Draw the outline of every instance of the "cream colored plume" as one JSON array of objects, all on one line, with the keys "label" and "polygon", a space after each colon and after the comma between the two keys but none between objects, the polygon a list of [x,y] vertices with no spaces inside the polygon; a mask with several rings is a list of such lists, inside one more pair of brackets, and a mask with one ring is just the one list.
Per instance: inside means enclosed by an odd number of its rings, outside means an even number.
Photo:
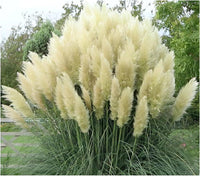
[{"label": "cream colored plume", "polygon": [[104,102],[102,89],[101,88],[101,83],[99,78],[98,78],[94,86],[93,95],[94,93],[93,98],[93,102],[95,109],[95,114],[97,118],[97,119],[101,119],[103,115]]},{"label": "cream colored plume", "polygon": [[104,56],[108,61],[112,69],[114,63],[113,58],[114,54],[113,53],[112,47],[109,41],[104,37],[102,40],[102,52]]},{"label": "cream colored plume", "polygon": [[33,117],[33,113],[29,105],[26,101],[24,97],[16,90],[12,88],[6,86],[2,86],[3,89],[3,93],[6,94],[2,97],[6,98],[6,100],[10,101],[12,106],[18,111],[25,117]]},{"label": "cream colored plume", "polygon": [[81,64],[79,74],[79,79],[81,83],[85,88],[91,92],[95,81],[95,78],[92,71],[91,66],[91,62],[90,57],[89,55],[85,55],[81,57]]},{"label": "cream colored plume", "polygon": [[31,80],[29,79],[24,75],[20,73],[17,73],[17,78],[19,85],[19,87],[23,92],[27,99],[31,100],[32,102],[34,101],[32,95],[32,87],[33,89],[31,82]]},{"label": "cream colored plume", "polygon": [[133,93],[130,87],[126,87],[122,92],[118,103],[118,117],[117,124],[120,128],[121,127],[128,122],[132,107],[133,97]]},{"label": "cream colored plume", "polygon": [[67,111],[64,104],[63,94],[62,96],[63,92],[63,84],[61,80],[62,79],[57,78],[57,82],[55,92],[55,98],[54,98],[56,105],[60,111],[61,113],[61,117],[65,119],[66,119],[68,118],[67,113]]},{"label": "cream colored plume", "polygon": [[144,78],[141,86],[139,92],[138,97],[138,101],[140,101],[143,97],[148,95],[150,90],[149,88],[151,83],[152,78],[152,74],[153,74],[152,70],[149,70],[144,76]]},{"label": "cream colored plume", "polygon": [[45,106],[43,102],[42,96],[43,92],[41,90],[39,83],[38,83],[43,74],[43,68],[41,59],[37,54],[31,53],[29,55],[30,60],[31,58],[32,63],[30,62],[23,62],[23,65],[22,65],[24,76],[23,76],[20,74],[18,74],[18,81],[20,85],[21,90],[23,91],[27,98],[31,100],[33,104],[35,104],[40,108],[44,110],[45,110]]},{"label": "cream colored plume", "polygon": [[116,77],[118,78],[120,85],[121,89],[124,89],[126,87],[130,87],[132,90],[134,85],[136,73],[136,64],[135,66],[134,61],[136,62],[134,57],[135,57],[134,53],[135,53],[134,47],[132,43],[130,42],[128,42],[126,46],[125,44],[125,49],[121,52],[120,57],[117,64],[116,69]]},{"label": "cream colored plume", "polygon": [[91,104],[91,100],[90,96],[89,91],[84,88],[84,86],[81,86],[82,94],[83,98],[85,102],[86,106],[88,109],[89,110],[91,111],[92,109]]},{"label": "cream colored plume", "polygon": [[83,133],[87,133],[90,127],[89,116],[88,112],[81,98],[77,95],[75,97],[75,120],[77,121],[80,128]]},{"label": "cream colored plume", "polygon": [[43,57],[41,62],[40,69],[42,69],[43,70],[39,72],[41,73],[37,76],[37,86],[40,91],[48,100],[52,101],[53,99],[53,95],[55,90],[56,82],[56,72],[54,71],[53,64],[49,58],[47,58]]},{"label": "cream colored plume", "polygon": [[93,45],[90,49],[89,51],[91,59],[92,69],[92,71],[94,75],[96,78],[100,76],[101,62],[101,54],[102,54],[100,50],[95,46]]},{"label": "cream colored plume", "polygon": [[136,111],[134,119],[134,123],[133,125],[134,129],[133,136],[138,137],[142,135],[143,131],[147,126],[148,122],[148,111],[147,102],[147,98],[145,95],[140,101],[136,108]]},{"label": "cream colored plume", "polygon": [[40,72],[39,73],[36,71],[38,71],[37,69],[38,67],[34,65],[30,62],[26,61],[28,62],[23,62],[22,67],[23,72],[26,77],[27,78],[31,80],[31,84],[34,86],[36,85],[37,81],[37,74],[39,74]]},{"label": "cream colored plume", "polygon": [[102,56],[101,61],[100,79],[101,85],[101,89],[103,96],[103,97],[105,101],[109,99],[110,98],[112,77],[112,70],[111,70],[109,62]]},{"label": "cream colored plume", "polygon": [[73,84],[72,81],[68,75],[69,74],[63,73],[63,75],[59,78],[62,83],[60,88],[62,91],[63,102],[66,110],[68,113],[69,117],[73,119],[75,115],[75,102],[76,92]]},{"label": "cream colored plume", "polygon": [[174,53],[173,52],[169,52],[169,54],[168,52],[164,59],[163,63],[164,67],[164,72],[166,72],[170,70],[173,72],[174,70]]},{"label": "cream colored plume", "polygon": [[11,119],[17,123],[19,125],[26,128],[28,127],[24,119],[19,112],[14,109],[11,107],[6,105],[2,105],[3,109],[3,112],[6,117]]},{"label": "cream colored plume", "polygon": [[[34,53],[30,53],[29,56],[33,64],[34,70],[33,70],[35,77],[36,80],[35,85],[46,98],[51,101],[53,100],[53,95],[56,83],[56,74],[53,63],[49,58],[45,56],[41,59],[38,55]],[[25,71],[25,75],[29,77],[27,74]]]},{"label": "cream colored plume", "polygon": [[138,96],[138,101],[139,101],[145,96],[147,96],[147,100],[148,100],[150,114],[151,114],[153,118],[156,118],[163,109],[165,106],[167,104],[173,100],[173,96],[175,89],[175,82],[174,78],[173,69],[174,68],[170,67],[166,70],[165,69],[165,64],[169,65],[168,62],[163,62],[161,59],[160,62],[155,66],[154,71],[150,70],[144,75],[144,79],[140,88],[140,90]]},{"label": "cream colored plume", "polygon": [[198,85],[197,80],[196,82],[195,78],[192,78],[180,91],[177,97],[176,98],[175,102],[173,106],[172,112],[172,116],[174,121],[179,121],[182,117],[186,110],[191,104],[191,103],[195,96],[197,87]]},{"label": "cream colored plume", "polygon": [[[79,49],[76,41],[75,38],[66,38],[67,34],[64,33],[62,37],[59,38],[58,36],[54,35],[53,34],[53,38],[50,40],[49,49],[49,53],[48,58],[55,64],[55,68],[54,68],[57,74],[58,75],[63,74],[61,73],[65,72],[69,75],[71,79],[74,84],[78,83],[78,77],[80,62],[80,51]],[[73,31],[67,31],[71,33]],[[72,35],[74,34],[69,34]]]},{"label": "cream colored plume", "polygon": [[118,115],[118,103],[121,92],[121,91],[118,79],[115,76],[112,80],[111,92],[110,103],[111,116],[110,116],[112,120],[116,120]]}]

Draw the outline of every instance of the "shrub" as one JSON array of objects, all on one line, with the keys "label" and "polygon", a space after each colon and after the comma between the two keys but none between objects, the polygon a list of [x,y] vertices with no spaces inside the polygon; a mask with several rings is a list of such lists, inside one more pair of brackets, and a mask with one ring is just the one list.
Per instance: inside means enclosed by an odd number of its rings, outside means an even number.
[{"label": "shrub", "polygon": [[[66,22],[61,38],[55,35],[51,38],[49,46],[49,55],[41,57],[34,53],[29,54],[30,61],[23,62],[23,73],[18,73],[19,85],[26,98],[15,90],[4,86],[3,91],[7,99],[12,102],[11,107],[4,105],[4,111],[7,116],[16,120],[24,127],[31,131],[41,139],[42,153],[34,162],[39,162],[39,170],[31,168],[31,172],[38,174],[137,174],[142,172],[146,174],[155,174],[147,161],[160,164],[163,169],[166,161],[169,165],[168,169],[157,172],[165,174],[194,173],[183,161],[182,156],[177,157],[167,149],[164,154],[158,146],[165,146],[168,135],[175,121],[179,121],[195,95],[197,83],[193,77],[180,91],[175,99],[174,94],[175,87],[174,70],[174,56],[161,42],[157,29],[152,26],[150,21],[140,22],[125,10],[121,14],[103,7],[86,8],[86,6],[78,21],[71,19]],[[163,157],[159,162],[156,153]],[[186,169],[177,169],[177,161],[181,167]],[[171,159],[167,159],[170,152]],[[139,173],[138,168],[142,168]]]}]

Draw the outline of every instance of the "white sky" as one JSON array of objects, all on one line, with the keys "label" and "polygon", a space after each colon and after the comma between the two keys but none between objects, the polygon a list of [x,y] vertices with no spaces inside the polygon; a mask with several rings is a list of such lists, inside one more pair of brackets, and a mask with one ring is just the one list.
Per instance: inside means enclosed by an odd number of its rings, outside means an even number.
[{"label": "white sky", "polygon": [[[8,37],[12,26],[16,26],[20,24],[24,25],[24,21],[23,14],[27,14],[30,15],[37,11],[39,14],[43,14],[43,17],[49,19],[54,22],[55,21],[59,19],[63,11],[62,7],[65,3],[69,3],[72,1],[75,3],[79,3],[79,0],[4,0],[0,0],[0,7],[1,5],[0,14],[0,41]],[[143,0],[143,4],[146,9],[144,16],[151,19],[151,15],[150,11],[155,8],[154,7],[153,5],[150,7],[148,5],[150,2],[151,4],[155,1],[153,0]],[[118,0],[104,0],[104,3],[105,2],[112,6],[112,5],[116,4],[120,1]],[[94,4],[97,0],[88,0],[86,1],[90,4]]]}]

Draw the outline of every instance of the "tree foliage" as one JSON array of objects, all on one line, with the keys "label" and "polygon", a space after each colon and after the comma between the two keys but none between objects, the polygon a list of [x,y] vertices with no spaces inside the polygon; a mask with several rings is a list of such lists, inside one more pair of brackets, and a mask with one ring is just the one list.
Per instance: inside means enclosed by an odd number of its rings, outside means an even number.
[{"label": "tree foliage", "polygon": [[[16,78],[17,74],[21,69],[22,60],[23,54],[23,48],[26,42],[26,41],[30,39],[32,35],[40,29],[41,25],[42,18],[36,14],[35,13],[32,17],[24,15],[25,22],[25,26],[19,25],[16,27],[12,27],[11,32],[8,38],[0,43],[0,50],[1,54],[0,58],[1,62],[1,84],[4,85],[14,88],[18,89],[17,84]],[[5,99],[2,99],[2,102],[5,103]]]},{"label": "tree foliage", "polygon": [[49,41],[52,36],[52,32],[57,33],[55,34],[59,35],[59,32],[55,30],[54,31],[54,27],[50,21],[48,21],[43,23],[39,31],[34,34],[31,39],[26,42],[23,53],[23,60],[27,60],[28,59],[28,55],[30,51],[35,52],[41,56],[43,55],[47,55],[48,53],[48,45]]},{"label": "tree foliage", "polygon": [[71,16],[73,18],[77,20],[83,8],[83,2],[84,1],[80,0],[80,4],[74,4],[73,0],[71,3],[72,4],[68,3],[64,4],[63,7],[64,11],[61,16],[61,18],[56,22],[55,27],[57,30],[61,31],[64,23],[66,19],[70,17]]},{"label": "tree foliage", "polygon": [[174,50],[176,58],[175,59],[175,70],[177,89],[184,85],[191,77],[196,77],[198,80],[199,74],[198,75],[199,49],[199,3],[194,1],[180,1],[176,2],[170,1],[157,1],[156,6],[156,13],[155,20],[156,26],[160,29],[164,29],[165,33],[166,33],[163,38],[164,43],[172,50]]},{"label": "tree foliage", "polygon": [[127,9],[125,10],[129,9],[133,17],[134,16],[136,17],[137,16],[140,21],[143,19],[142,14],[144,10],[142,8],[142,1],[134,0],[129,0],[131,1],[125,0],[120,0],[119,5],[116,5],[113,9],[113,10],[117,10],[118,12],[122,12],[120,11]]}]

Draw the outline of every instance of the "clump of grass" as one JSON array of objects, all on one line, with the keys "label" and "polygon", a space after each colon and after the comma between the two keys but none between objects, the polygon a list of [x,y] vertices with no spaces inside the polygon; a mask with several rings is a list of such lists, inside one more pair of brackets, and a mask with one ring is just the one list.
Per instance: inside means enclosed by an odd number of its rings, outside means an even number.
[{"label": "clump of grass", "polygon": [[[123,174],[136,174],[140,172],[149,173],[175,173],[176,164],[181,160],[177,159],[173,165],[173,158],[164,150],[158,150],[160,159],[155,154],[154,150],[164,143],[171,131],[174,122],[180,120],[196,94],[197,82],[193,77],[180,91],[177,97],[174,97],[175,84],[174,75],[174,54],[163,45],[156,29],[152,26],[150,21],[139,22],[137,18],[132,17],[130,13],[125,11],[121,14],[103,7],[86,8],[78,21],[70,20],[66,21],[62,37],[53,35],[49,45],[49,54],[41,58],[35,53],[29,53],[30,61],[23,62],[23,73],[18,73],[19,86],[25,97],[19,92],[11,88],[3,86],[4,97],[11,102],[11,106],[3,105],[5,115],[15,120],[23,127],[34,133],[39,139],[42,153],[38,156],[30,159],[30,165],[27,161],[27,169],[34,174]],[[153,171],[154,166],[148,163],[151,159],[162,166],[165,162],[169,167],[165,170]],[[192,173],[191,169],[187,166],[187,172]],[[37,163],[38,167],[33,167],[33,163]],[[151,166],[150,170],[145,166]]]}]

